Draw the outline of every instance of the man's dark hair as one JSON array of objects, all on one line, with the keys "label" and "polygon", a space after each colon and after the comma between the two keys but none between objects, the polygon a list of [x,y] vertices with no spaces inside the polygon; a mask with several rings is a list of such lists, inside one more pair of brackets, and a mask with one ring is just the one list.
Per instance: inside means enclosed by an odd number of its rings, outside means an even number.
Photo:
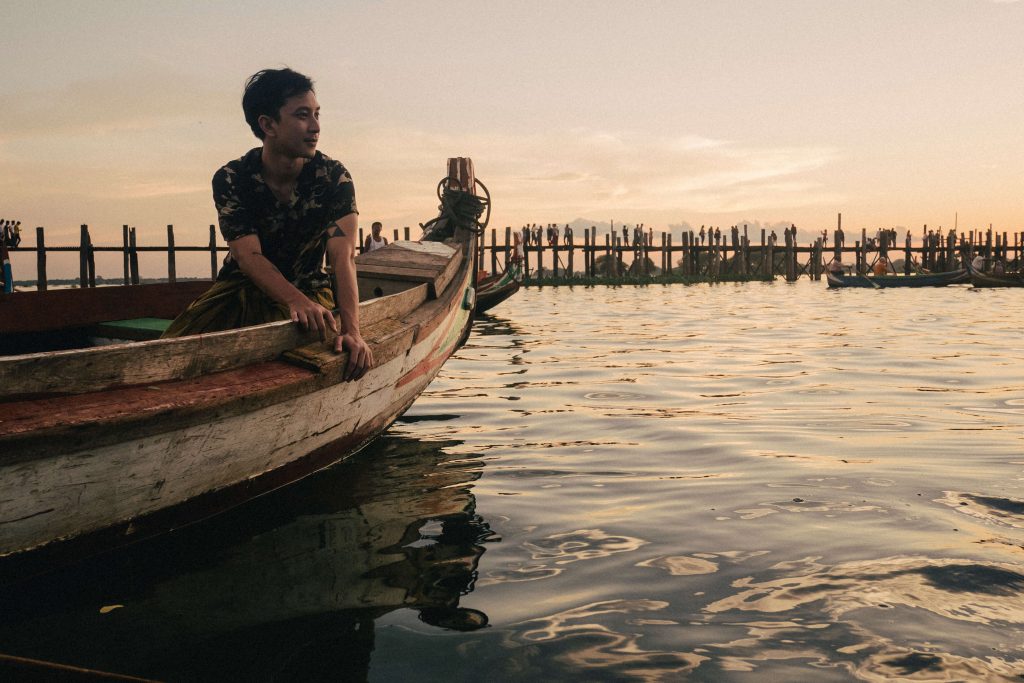
[{"label": "man's dark hair", "polygon": [[242,100],[242,105],[246,121],[255,135],[262,140],[265,135],[259,124],[259,116],[266,115],[272,117],[275,121],[279,121],[280,109],[290,97],[314,91],[313,82],[306,76],[288,68],[262,70],[250,77],[246,83]]}]

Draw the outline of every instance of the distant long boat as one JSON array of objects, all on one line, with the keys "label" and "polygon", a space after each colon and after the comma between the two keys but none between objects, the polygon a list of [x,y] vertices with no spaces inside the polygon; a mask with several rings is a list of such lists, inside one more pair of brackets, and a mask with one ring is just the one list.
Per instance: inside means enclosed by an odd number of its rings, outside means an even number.
[{"label": "distant long boat", "polygon": [[[375,364],[360,380],[343,381],[347,357],[290,321],[160,340],[161,318],[172,318],[199,292],[199,283],[13,293],[0,298],[0,328],[7,354],[0,359],[0,559],[63,540],[84,550],[169,529],[213,513],[294,480],[357,451],[386,428],[411,405],[469,333],[474,302],[474,258],[484,200],[474,196],[475,181],[470,159],[451,159],[443,184],[442,215],[427,225],[432,234],[421,242],[399,242],[357,258],[362,332],[373,352]],[[119,343],[78,349],[97,337],[116,338]]]},{"label": "distant long boat", "polygon": [[509,298],[519,290],[522,279],[522,270],[521,259],[513,258],[503,272],[477,281],[477,296],[476,313],[482,313],[488,311]]},{"label": "distant long boat", "polygon": [[980,288],[1013,287],[1024,287],[1024,276],[1021,272],[1009,273],[999,275],[991,273],[985,273],[975,269],[972,265],[968,264],[968,269],[972,286]]},{"label": "distant long boat", "polygon": [[877,289],[899,287],[938,287],[969,282],[968,270],[961,269],[955,271],[910,275],[837,275],[830,272],[826,272],[828,287],[833,288],[872,288]]}]

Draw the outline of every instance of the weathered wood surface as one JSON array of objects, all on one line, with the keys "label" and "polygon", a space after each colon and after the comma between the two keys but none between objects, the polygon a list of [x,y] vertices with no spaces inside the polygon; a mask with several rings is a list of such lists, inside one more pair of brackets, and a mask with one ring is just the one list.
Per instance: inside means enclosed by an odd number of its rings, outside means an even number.
[{"label": "weathered wood surface", "polygon": [[[50,397],[7,403],[0,421],[0,464],[72,451],[82,443],[97,446],[169,431],[231,415],[243,414],[341,382],[348,359],[347,353],[335,353],[330,344],[317,343],[302,364],[270,361],[195,378],[78,395]],[[365,338],[373,351],[376,365],[381,366],[407,353],[416,341],[419,325],[385,319],[365,329]]]},{"label": "weathered wood surface", "polygon": [[[305,331],[289,320],[245,328],[169,339],[162,339],[64,351],[29,354],[0,358],[0,398],[55,393],[86,393],[124,385],[153,383],[198,376],[275,358],[283,352],[312,342],[318,338],[315,333]],[[360,304],[360,318],[362,326],[369,326],[383,318],[407,314],[421,304],[427,297],[427,285],[420,285],[408,290]]]},{"label": "weathered wood surface", "polygon": [[426,283],[430,286],[432,296],[438,296],[445,289],[456,273],[461,262],[461,251],[439,242],[393,242],[381,249],[356,256],[357,269],[361,278]]}]

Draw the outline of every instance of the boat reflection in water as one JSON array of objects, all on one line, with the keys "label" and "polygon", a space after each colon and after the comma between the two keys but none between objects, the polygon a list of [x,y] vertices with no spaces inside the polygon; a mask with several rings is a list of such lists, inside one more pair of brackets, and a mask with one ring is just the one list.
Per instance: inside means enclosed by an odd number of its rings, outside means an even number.
[{"label": "boat reflection in water", "polygon": [[480,460],[449,453],[457,441],[418,441],[387,434],[355,458],[207,522],[103,556],[64,571],[1,589],[0,598],[0,652],[101,670],[170,680],[365,679],[374,645],[374,619],[399,608],[417,609],[421,621],[446,629],[472,631],[488,624],[485,613],[459,606],[460,598],[473,589],[479,558],[494,535],[476,511],[470,484],[481,476]]}]

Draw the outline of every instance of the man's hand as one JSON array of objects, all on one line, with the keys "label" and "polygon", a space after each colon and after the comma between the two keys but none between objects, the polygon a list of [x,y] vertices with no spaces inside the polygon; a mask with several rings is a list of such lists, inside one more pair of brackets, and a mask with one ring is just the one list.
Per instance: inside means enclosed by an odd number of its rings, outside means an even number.
[{"label": "man's hand", "polygon": [[344,380],[348,381],[361,378],[373,365],[373,357],[371,349],[358,333],[352,334],[347,333],[338,336],[335,345],[335,351],[339,353],[346,350],[349,354],[349,358],[344,375]]},{"label": "man's hand", "polygon": [[300,294],[300,296],[294,298],[288,305],[291,320],[301,325],[303,329],[318,331],[321,341],[326,341],[328,328],[336,334],[339,332],[337,323],[331,311],[317,303]]}]

